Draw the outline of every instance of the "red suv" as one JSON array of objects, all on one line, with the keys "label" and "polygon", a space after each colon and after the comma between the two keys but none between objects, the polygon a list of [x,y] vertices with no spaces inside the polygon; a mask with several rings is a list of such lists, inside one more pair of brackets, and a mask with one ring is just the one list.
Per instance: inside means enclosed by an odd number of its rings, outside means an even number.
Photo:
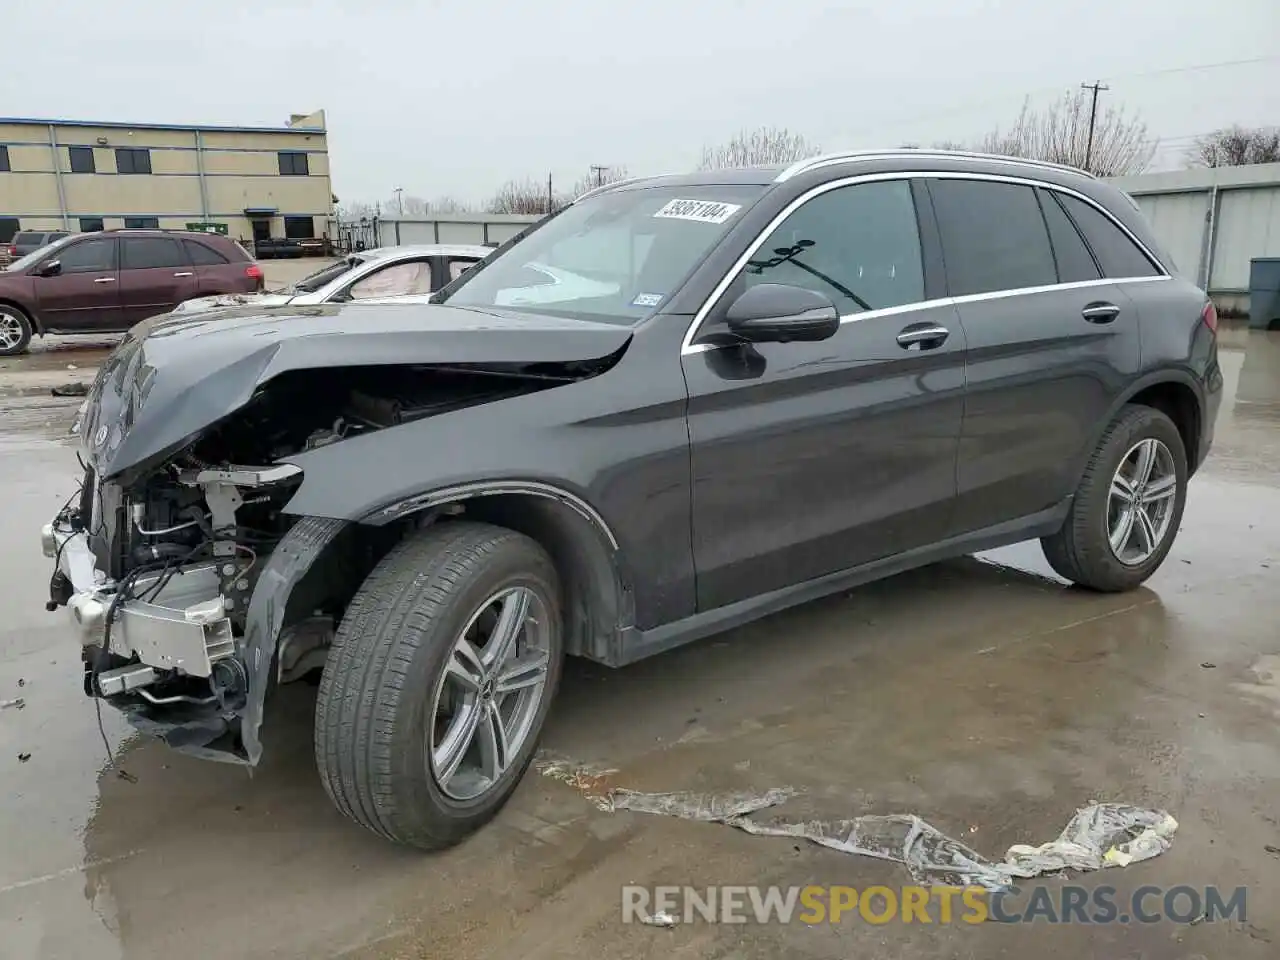
[{"label": "red suv", "polygon": [[0,357],[25,353],[32,335],[120,332],[149,317],[168,311],[186,299],[217,294],[250,293],[263,289],[263,270],[239,243],[225,237],[204,233],[152,230],[116,230],[72,235],[45,246],[16,261],[0,274]]}]

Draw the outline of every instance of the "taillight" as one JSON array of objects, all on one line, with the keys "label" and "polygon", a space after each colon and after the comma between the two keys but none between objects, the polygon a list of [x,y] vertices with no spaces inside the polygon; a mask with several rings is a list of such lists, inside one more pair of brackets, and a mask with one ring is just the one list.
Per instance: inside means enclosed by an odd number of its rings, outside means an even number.
[{"label": "taillight", "polygon": [[1201,318],[1203,322],[1212,332],[1216,333],[1218,329],[1218,317],[1215,305],[1210,300],[1205,306],[1202,312]]},{"label": "taillight", "polygon": [[245,277],[255,280],[264,280],[264,274],[260,266],[255,263],[250,263],[245,270]]},{"label": "taillight", "polygon": [[8,249],[8,253],[10,257],[17,257],[17,249],[16,245],[9,245]]}]

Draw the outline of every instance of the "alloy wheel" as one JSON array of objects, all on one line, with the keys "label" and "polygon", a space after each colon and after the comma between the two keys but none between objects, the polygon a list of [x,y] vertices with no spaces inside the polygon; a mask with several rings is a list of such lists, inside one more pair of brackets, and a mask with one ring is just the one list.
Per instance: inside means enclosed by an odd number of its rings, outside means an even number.
[{"label": "alloy wheel", "polygon": [[1120,562],[1128,566],[1139,566],[1156,553],[1167,535],[1174,515],[1178,478],[1173,456],[1168,447],[1158,439],[1148,437],[1132,446],[1122,459],[1112,479],[1108,500],[1108,536],[1112,552]]},{"label": "alloy wheel", "polygon": [[550,663],[550,622],[544,602],[532,588],[517,586],[497,592],[480,605],[452,646],[434,694],[429,716],[428,759],[437,784],[448,797],[460,801],[474,800],[493,787],[513,762],[531,733],[546,689]]},{"label": "alloy wheel", "polygon": [[0,350],[11,350],[19,345],[23,339],[24,331],[22,320],[13,314],[6,311],[0,310]]}]

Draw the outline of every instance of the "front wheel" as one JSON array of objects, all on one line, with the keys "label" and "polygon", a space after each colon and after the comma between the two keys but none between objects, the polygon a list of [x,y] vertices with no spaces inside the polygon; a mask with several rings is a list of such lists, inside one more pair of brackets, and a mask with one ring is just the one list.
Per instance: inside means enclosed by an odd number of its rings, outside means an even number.
[{"label": "front wheel", "polygon": [[0,303],[0,356],[14,356],[24,353],[28,348],[33,332],[31,321],[21,309]]},{"label": "front wheel", "polygon": [[1189,472],[1185,448],[1179,431],[1166,414],[1149,407],[1134,405],[1124,408],[1104,434],[1085,471],[1063,528],[1041,541],[1047,560],[1057,573],[1079,585],[1102,592],[1118,592],[1138,587],[1159,567],[1172,547],[1184,509]]},{"label": "front wheel", "polygon": [[505,528],[464,521],[447,521],[403,541],[382,560],[357,592],[339,626],[322,675],[315,716],[315,750],[322,781],[333,803],[349,818],[392,841],[426,850],[452,846],[489,821],[506,802],[531,761],[560,676],[563,648],[559,581],[553,562],[534,540]]}]

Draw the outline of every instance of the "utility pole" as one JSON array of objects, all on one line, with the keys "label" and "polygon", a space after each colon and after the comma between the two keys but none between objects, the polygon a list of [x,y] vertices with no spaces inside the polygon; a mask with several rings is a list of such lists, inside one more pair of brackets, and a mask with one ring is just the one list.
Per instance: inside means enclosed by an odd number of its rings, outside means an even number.
[{"label": "utility pole", "polygon": [[554,212],[554,198],[552,180],[552,174],[549,172],[547,183],[547,197],[548,199],[547,214]]},{"label": "utility pole", "polygon": [[596,165],[592,164],[590,170],[592,175],[593,185],[597,187],[603,186],[605,174],[609,171],[610,167],[607,165]]},{"label": "utility pole", "polygon": [[1091,162],[1099,92],[1110,90],[1108,86],[1099,82],[1095,82],[1092,84],[1082,83],[1080,88],[1092,91],[1091,103],[1086,150],[1084,161],[1084,172],[1091,172]]},{"label": "utility pole", "polygon": [[403,188],[398,187],[393,190],[393,192],[396,196],[397,200],[398,212],[401,219],[404,215],[403,201],[402,197],[403,193]]}]

